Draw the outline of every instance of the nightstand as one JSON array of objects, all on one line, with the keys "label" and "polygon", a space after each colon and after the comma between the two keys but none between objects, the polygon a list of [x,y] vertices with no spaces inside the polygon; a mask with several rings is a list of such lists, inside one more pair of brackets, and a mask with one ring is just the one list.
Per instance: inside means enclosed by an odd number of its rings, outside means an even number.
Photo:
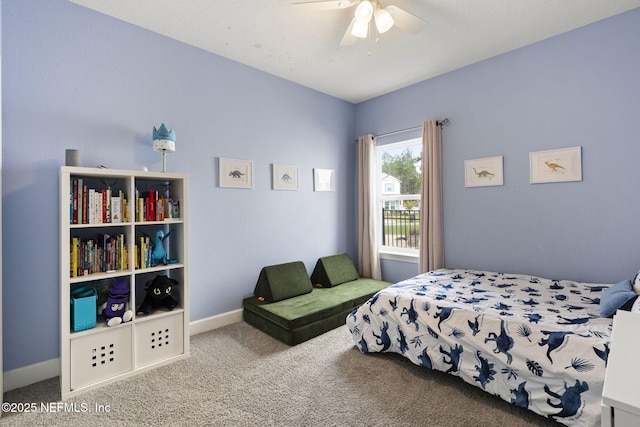
[{"label": "nightstand", "polygon": [[640,326],[640,314],[632,313],[625,311],[618,311],[614,317],[613,329],[603,391],[602,404],[602,427],[635,427],[640,425],[640,393],[638,393],[638,384],[640,384],[640,370],[638,366],[638,354],[640,350],[640,343],[638,339],[638,330]]}]

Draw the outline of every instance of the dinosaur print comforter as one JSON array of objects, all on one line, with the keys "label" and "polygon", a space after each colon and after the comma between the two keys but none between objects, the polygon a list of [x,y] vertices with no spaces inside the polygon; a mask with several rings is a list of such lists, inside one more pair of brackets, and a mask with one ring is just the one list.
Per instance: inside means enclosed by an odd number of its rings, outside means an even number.
[{"label": "dinosaur print comforter", "polygon": [[599,303],[603,290],[610,286],[546,279],[532,276],[463,270],[435,270],[398,283],[379,292],[347,317],[347,324],[356,345],[363,352],[395,352],[420,365],[452,374],[505,400],[567,425],[590,426],[600,425],[601,398],[613,321],[600,317]]}]

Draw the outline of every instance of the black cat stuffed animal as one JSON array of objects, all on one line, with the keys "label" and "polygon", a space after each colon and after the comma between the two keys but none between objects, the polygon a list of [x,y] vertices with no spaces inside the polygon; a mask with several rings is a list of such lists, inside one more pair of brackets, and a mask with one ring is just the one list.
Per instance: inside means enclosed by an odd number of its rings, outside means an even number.
[{"label": "black cat stuffed animal", "polygon": [[142,303],[137,310],[137,314],[149,314],[152,310],[163,307],[171,311],[178,305],[178,303],[171,294],[173,287],[178,286],[179,282],[173,278],[169,278],[164,275],[157,275],[153,280],[149,281],[145,284],[146,295]]}]

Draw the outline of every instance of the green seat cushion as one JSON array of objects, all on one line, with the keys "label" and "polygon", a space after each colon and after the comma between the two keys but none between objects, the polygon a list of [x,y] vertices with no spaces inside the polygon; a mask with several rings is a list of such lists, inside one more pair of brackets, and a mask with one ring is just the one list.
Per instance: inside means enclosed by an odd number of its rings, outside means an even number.
[{"label": "green seat cushion", "polygon": [[245,309],[243,312],[243,319],[248,323],[269,335],[291,346],[299,344],[345,324],[348,314],[352,312],[353,308],[349,308],[343,312],[335,314],[329,317],[313,323],[291,330],[286,329],[274,323],[267,321],[261,316]]},{"label": "green seat cushion", "polygon": [[327,292],[321,289],[313,289],[311,293],[271,303],[267,303],[259,301],[254,297],[246,298],[243,302],[244,309],[258,314],[265,319],[282,327],[287,330],[293,330],[301,327],[324,319],[353,307],[353,302],[351,298],[346,298],[343,294]]},{"label": "green seat cushion", "polygon": [[354,308],[358,307],[379,291],[387,287],[392,285],[392,283],[368,278],[361,278],[357,280],[344,283],[339,286],[328,289],[318,289],[319,291],[324,292],[330,291],[336,295],[336,297],[341,297],[345,299],[350,299]]},{"label": "green seat cushion", "polygon": [[304,263],[300,261],[295,262],[287,263],[263,267],[260,273],[255,287],[254,294],[257,298],[267,302],[274,302],[309,293],[314,289],[310,280]]},{"label": "green seat cushion", "polygon": [[312,283],[325,287],[331,287],[335,286],[358,279],[360,276],[348,254],[342,254],[323,257],[318,260],[311,276]]},{"label": "green seat cushion", "polygon": [[317,288],[310,293],[272,303],[261,302],[254,297],[243,299],[243,306],[245,310],[257,314],[267,321],[278,325],[285,330],[294,330],[330,317],[336,314],[347,312],[361,305],[377,292],[391,285],[391,283],[372,279],[359,279],[335,287],[323,289]]}]

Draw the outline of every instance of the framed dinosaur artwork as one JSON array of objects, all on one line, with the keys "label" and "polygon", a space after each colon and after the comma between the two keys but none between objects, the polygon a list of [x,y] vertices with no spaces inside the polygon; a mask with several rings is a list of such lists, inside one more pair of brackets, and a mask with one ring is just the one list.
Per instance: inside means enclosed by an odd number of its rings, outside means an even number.
[{"label": "framed dinosaur artwork", "polygon": [[220,157],[219,160],[219,187],[244,188],[253,188],[253,162],[246,160],[224,158]]},{"label": "framed dinosaur artwork", "polygon": [[299,182],[298,178],[299,172],[297,166],[277,164],[272,164],[272,184],[273,190],[290,190],[295,191],[299,190]]},{"label": "framed dinosaur artwork", "polygon": [[546,183],[576,181],[582,181],[581,146],[568,148],[542,151],[530,152],[530,183]]},{"label": "framed dinosaur artwork", "polygon": [[496,156],[493,157],[465,160],[464,164],[465,174],[465,187],[499,186],[504,185],[503,170],[503,156]]}]

